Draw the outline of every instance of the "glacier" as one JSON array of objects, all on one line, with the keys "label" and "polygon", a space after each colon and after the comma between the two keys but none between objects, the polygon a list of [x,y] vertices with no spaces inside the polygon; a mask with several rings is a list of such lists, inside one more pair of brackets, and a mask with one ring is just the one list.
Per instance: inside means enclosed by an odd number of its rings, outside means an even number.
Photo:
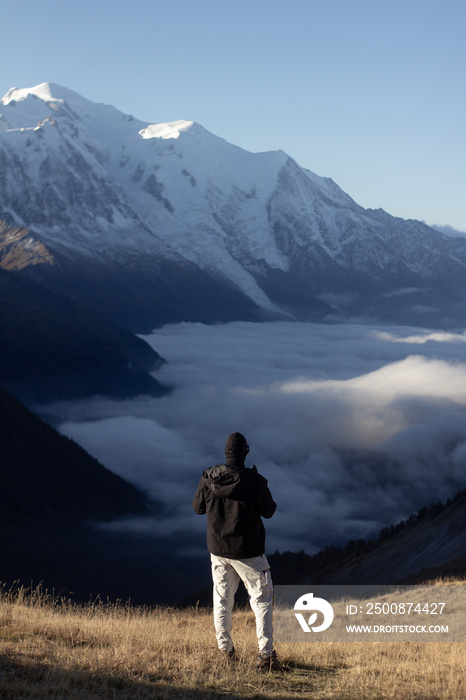
[{"label": "glacier", "polygon": [[[116,318],[120,309],[127,326],[135,312],[127,296],[116,289],[123,278],[139,298],[147,298],[147,309],[137,329],[172,320],[224,321],[279,318],[334,321],[373,318],[434,325],[461,326],[466,318],[466,239],[447,236],[421,222],[398,219],[381,210],[365,210],[331,180],[307,170],[281,150],[253,154],[211,133],[193,121],[182,120],[166,123],[146,123],[105,104],[94,103],[66,88],[48,82],[29,88],[12,88],[0,102],[0,221],[27,229],[33,238],[45,245],[56,266],[35,266],[34,275],[51,286],[67,290]],[[402,302],[395,292],[407,289],[412,290]],[[114,291],[118,303],[110,303]]]}]

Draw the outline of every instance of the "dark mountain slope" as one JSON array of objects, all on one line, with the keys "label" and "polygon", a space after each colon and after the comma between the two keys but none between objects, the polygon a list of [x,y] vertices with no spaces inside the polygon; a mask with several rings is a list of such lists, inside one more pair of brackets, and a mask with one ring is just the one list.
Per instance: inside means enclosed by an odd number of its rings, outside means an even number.
[{"label": "dark mountain slope", "polygon": [[198,575],[196,558],[181,567],[171,541],[160,542],[156,533],[151,535],[131,534],[115,527],[108,529],[102,527],[103,523],[129,517],[151,517],[156,522],[161,509],[139,490],[104,467],[71,440],[61,435],[41,420],[4,389],[0,388],[0,581],[8,586],[17,581],[26,586],[42,583],[46,588],[73,594],[78,600],[86,600],[97,595],[114,599],[131,599],[136,603],[175,603],[184,596]]},{"label": "dark mountain slope", "polygon": [[140,394],[163,395],[168,390],[148,373],[162,364],[163,359],[142,340],[79,303],[50,291],[37,282],[21,277],[17,273],[0,270],[0,382],[27,403],[58,399],[81,398],[94,395],[110,395],[124,398]]},{"label": "dark mountain slope", "polygon": [[7,391],[0,387],[0,454],[0,521],[4,530],[13,524],[24,526],[40,520],[44,526],[61,526],[81,520],[106,521],[125,516],[148,514],[147,500],[144,494],[104,467],[73,441],[57,432],[27,409]]},{"label": "dark mountain slope", "polygon": [[410,526],[399,529],[381,541],[374,551],[360,556],[348,562],[328,577],[328,583],[387,583],[408,581],[413,582],[433,578],[437,575],[466,575],[466,492],[462,492],[455,500],[437,514],[433,507],[423,509]]},{"label": "dark mountain slope", "polygon": [[213,323],[242,320],[257,321],[267,320],[270,316],[234,287],[213,272],[202,270],[190,263],[178,263],[168,260],[159,261],[140,256],[131,262],[118,261],[108,265],[98,260],[82,262],[63,259],[61,266],[26,266],[18,273],[21,277],[34,279],[53,291],[80,301],[88,308],[133,332],[145,334],[164,324],[186,321],[190,322]]},{"label": "dark mountain slope", "polygon": [[313,556],[303,553],[276,553],[269,558],[275,573],[275,583],[358,584],[381,584],[416,583],[434,579],[438,576],[466,577],[466,490],[459,492],[445,504],[439,503],[424,507],[401,523],[384,528],[380,533],[378,541],[350,541],[343,547],[330,546]]}]

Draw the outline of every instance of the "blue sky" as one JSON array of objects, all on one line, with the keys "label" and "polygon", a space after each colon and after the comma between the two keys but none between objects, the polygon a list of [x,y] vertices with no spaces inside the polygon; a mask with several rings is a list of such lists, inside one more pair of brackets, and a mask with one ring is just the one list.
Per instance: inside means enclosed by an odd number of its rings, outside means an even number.
[{"label": "blue sky", "polygon": [[78,3],[59,0],[0,0],[0,94],[12,87],[29,87],[42,82],[57,82],[94,101],[107,103],[152,123],[183,119],[197,121],[210,131],[250,151],[282,149],[307,168],[334,181],[364,207],[382,208],[394,215],[454,227],[466,232],[466,3],[462,0],[275,0],[82,0]]}]

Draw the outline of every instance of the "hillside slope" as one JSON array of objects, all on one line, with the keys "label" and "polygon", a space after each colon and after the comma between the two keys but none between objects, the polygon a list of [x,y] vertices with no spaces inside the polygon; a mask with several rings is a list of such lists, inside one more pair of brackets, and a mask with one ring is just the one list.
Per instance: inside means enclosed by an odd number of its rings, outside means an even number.
[{"label": "hillside slope", "polygon": [[141,339],[73,300],[51,291],[34,281],[0,269],[0,382],[27,403],[105,395],[123,398],[140,394],[163,395],[169,390],[149,374],[163,364],[163,359]]},{"label": "hillside slope", "polygon": [[402,529],[381,541],[373,551],[341,566],[339,570],[328,576],[326,583],[367,583],[414,582],[432,579],[438,575],[449,576],[466,576],[466,492],[465,491],[435,517],[422,517],[414,526]]},{"label": "hillside slope", "polygon": [[[73,441],[61,435],[41,420],[4,389],[0,388],[0,525],[2,535],[0,545],[0,580],[7,586],[18,580],[25,585],[42,583],[47,588],[74,594],[76,599],[85,601],[94,596],[129,599],[141,603],[176,602],[190,590],[197,559],[180,568],[170,540],[160,541],[156,533],[147,535],[127,532],[116,525],[120,519],[151,516],[156,519],[162,515],[161,508],[138,489],[104,467]],[[104,527],[105,523],[112,523],[111,529]]]},{"label": "hillside slope", "polygon": [[382,528],[378,541],[350,541],[343,547],[329,546],[313,556],[294,552],[274,553],[270,559],[276,582],[286,584],[316,583],[321,584],[384,584],[415,583],[433,580],[439,577],[453,577],[466,578],[466,490],[458,493],[445,504],[439,503],[421,508],[417,514],[413,514],[405,521]]}]

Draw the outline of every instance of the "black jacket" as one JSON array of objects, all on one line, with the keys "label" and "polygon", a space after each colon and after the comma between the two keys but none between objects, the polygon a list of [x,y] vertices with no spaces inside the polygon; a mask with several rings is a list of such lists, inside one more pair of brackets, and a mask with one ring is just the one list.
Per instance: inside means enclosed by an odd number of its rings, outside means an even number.
[{"label": "black jacket", "polygon": [[265,553],[265,529],[260,517],[271,518],[277,508],[268,487],[266,479],[258,473],[257,468],[235,467],[219,464],[204,471],[193,500],[193,508],[199,514],[207,514],[207,548],[214,555],[238,559],[251,558]]}]

